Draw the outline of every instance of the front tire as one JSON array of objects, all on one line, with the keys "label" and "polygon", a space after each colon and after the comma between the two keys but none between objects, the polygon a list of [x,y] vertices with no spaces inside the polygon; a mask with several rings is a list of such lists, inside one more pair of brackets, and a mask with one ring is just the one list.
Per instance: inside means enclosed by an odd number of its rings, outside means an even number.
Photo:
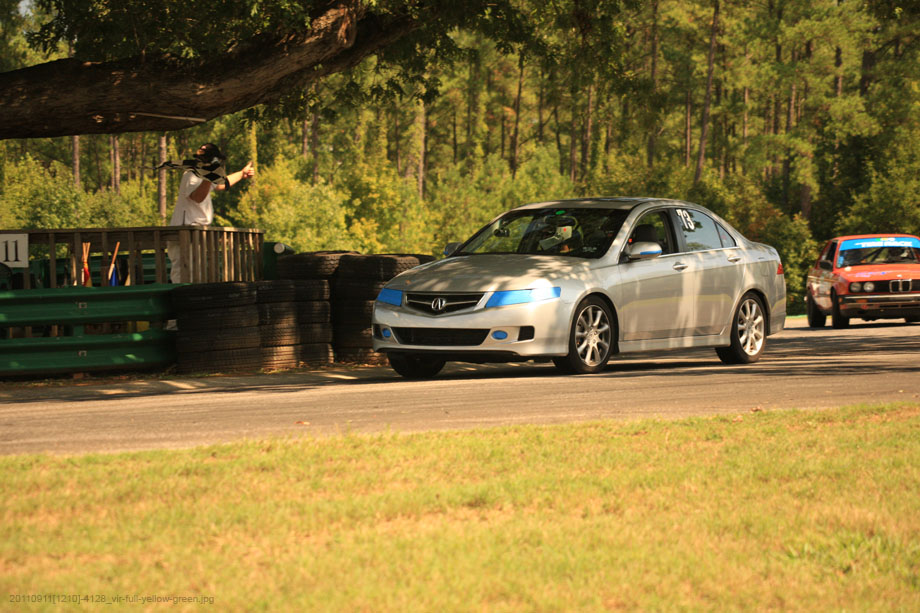
[{"label": "front tire", "polygon": [[576,308],[569,339],[569,352],[566,356],[552,359],[559,370],[571,374],[587,374],[600,372],[604,369],[612,352],[616,329],[608,305],[598,297],[588,296]]},{"label": "front tire", "polygon": [[430,358],[425,356],[407,355],[387,353],[387,357],[390,365],[398,374],[409,379],[426,379],[431,378],[438,374],[446,363],[444,359]]},{"label": "front tire", "polygon": [[836,294],[832,294],[832,306],[831,321],[833,329],[845,329],[849,327],[850,323],[850,318],[843,315],[842,314],[839,308],[838,298]]},{"label": "front tire", "polygon": [[807,322],[811,328],[823,328],[826,324],[826,315],[821,312],[810,295],[806,295],[806,310]]},{"label": "front tire", "polygon": [[759,360],[764,350],[766,338],[766,319],[762,304],[755,294],[747,293],[742,298],[732,318],[730,335],[731,343],[728,347],[716,347],[716,353],[724,364],[745,364],[755,362]]}]

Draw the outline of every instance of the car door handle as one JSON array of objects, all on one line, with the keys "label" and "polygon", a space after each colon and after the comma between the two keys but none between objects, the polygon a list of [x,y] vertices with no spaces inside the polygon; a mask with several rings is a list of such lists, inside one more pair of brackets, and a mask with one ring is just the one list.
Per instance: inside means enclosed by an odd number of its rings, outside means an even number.
[{"label": "car door handle", "polygon": [[732,255],[727,258],[729,262],[734,263],[739,261],[743,258],[739,255]]},{"label": "car door handle", "polygon": [[680,262],[678,262],[673,265],[673,269],[677,270],[678,271],[682,271],[688,267],[688,265],[684,263]]}]

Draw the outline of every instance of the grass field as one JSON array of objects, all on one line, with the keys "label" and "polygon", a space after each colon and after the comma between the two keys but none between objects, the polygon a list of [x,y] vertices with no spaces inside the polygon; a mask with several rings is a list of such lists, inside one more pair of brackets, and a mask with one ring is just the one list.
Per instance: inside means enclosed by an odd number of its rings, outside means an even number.
[{"label": "grass field", "polygon": [[70,457],[24,455],[0,458],[0,610],[90,610],[109,602],[134,610],[450,611],[759,610],[826,611],[920,611],[920,406],[887,406],[812,412],[760,412],[722,418],[510,428],[457,432],[261,441],[184,450]]}]

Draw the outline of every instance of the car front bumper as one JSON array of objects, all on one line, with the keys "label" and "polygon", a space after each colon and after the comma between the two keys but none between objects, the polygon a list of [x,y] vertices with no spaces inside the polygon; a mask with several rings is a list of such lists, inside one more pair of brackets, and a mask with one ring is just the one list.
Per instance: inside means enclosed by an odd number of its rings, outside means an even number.
[{"label": "car front bumper", "polygon": [[380,352],[397,352],[435,355],[458,361],[509,361],[539,357],[561,356],[568,354],[568,340],[572,305],[560,299],[480,309],[434,316],[379,302],[375,304],[373,323],[373,348]]},{"label": "car front bumper", "polygon": [[856,294],[840,296],[839,301],[839,309],[841,314],[847,317],[872,318],[890,318],[920,316],[920,293],[902,293],[904,294],[862,295]]}]

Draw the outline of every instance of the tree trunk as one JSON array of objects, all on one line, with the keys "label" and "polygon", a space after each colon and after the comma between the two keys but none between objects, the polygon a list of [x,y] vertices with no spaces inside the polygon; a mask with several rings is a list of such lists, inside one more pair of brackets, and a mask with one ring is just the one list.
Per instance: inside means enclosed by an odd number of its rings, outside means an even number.
[{"label": "tree trunk", "polygon": [[308,30],[293,34],[256,37],[239,45],[233,51],[212,57],[190,59],[162,56],[149,56],[99,63],[67,58],[0,74],[0,139],[47,137],[78,134],[107,134],[144,131],[176,130],[199,124],[216,117],[261,104],[273,102],[286,93],[358,64],[362,59],[420,27],[421,22],[407,15],[370,14],[366,3],[336,2],[312,19]]},{"label": "tree trunk", "polygon": [[555,130],[554,130],[557,149],[557,156],[559,160],[559,171],[560,175],[565,175],[565,170],[564,159],[565,161],[564,151],[561,139],[561,128],[558,116],[558,104],[554,103],[552,115],[554,120]]},{"label": "tree trunk", "polygon": [[[167,192],[166,187],[166,168],[159,169],[157,178],[158,182],[158,209],[161,220],[164,224],[166,222],[167,210],[166,196]],[[158,158],[158,166],[167,161],[167,138],[166,134],[159,135]]]},{"label": "tree trunk", "polygon": [[691,166],[692,133],[692,93],[689,85],[685,93],[684,133],[684,164],[687,169]]},{"label": "tree trunk", "polygon": [[[658,23],[658,18],[659,0],[652,0],[652,22],[651,45],[651,63],[650,74],[651,96],[654,101],[657,92],[657,65],[659,40]],[[649,122],[646,151],[647,165],[650,169],[654,164],[657,136],[657,108],[648,108],[651,121]]]},{"label": "tree trunk", "polygon": [[877,59],[875,50],[868,49],[863,51],[861,66],[861,72],[859,88],[860,97],[865,97],[868,93],[869,88],[872,84],[874,71]]},{"label": "tree trunk", "polygon": [[394,109],[394,159],[397,174],[402,174],[401,168],[402,166],[400,142],[401,138],[399,116],[399,110],[398,107]]},{"label": "tree trunk", "polygon": [[718,23],[719,13],[719,0],[714,0],[713,5],[713,12],[708,59],[707,76],[707,80],[701,124],[701,128],[700,143],[694,179],[694,183],[698,183],[701,177],[705,160],[705,152],[709,126],[709,118],[712,90],[716,44],[719,25]]},{"label": "tree trunk", "polygon": [[426,168],[427,144],[428,118],[426,106],[424,101],[419,101],[419,116],[418,120],[420,124],[419,144],[417,178],[418,195],[420,200],[424,201]]},{"label": "tree trunk", "polygon": [[746,147],[749,135],[749,121],[748,117],[750,100],[750,89],[746,85],[743,89],[743,102],[742,145]]},{"label": "tree trunk", "polygon": [[82,189],[81,188],[80,153],[80,135],[75,135],[71,137],[72,145],[72,149],[73,153],[72,164],[74,187],[78,190]]},{"label": "tree trunk", "polygon": [[[777,94],[772,96],[773,103],[772,122],[772,135],[780,135],[782,107],[781,95]],[[778,158],[776,153],[773,153],[770,158],[771,163],[770,168],[770,176],[775,177],[777,173],[777,166]],[[782,51],[781,45],[776,44],[776,58],[777,64],[781,63]]]},{"label": "tree trunk", "polygon": [[[789,207],[791,198],[791,177],[792,155],[791,149],[787,145],[786,155],[783,162],[783,174],[782,178],[784,203]],[[784,133],[788,136],[793,130],[795,123],[796,95],[796,83],[794,79],[790,85]],[[797,51],[793,49],[790,55],[790,62],[794,66],[797,60]]]},{"label": "tree trunk", "polygon": [[514,107],[515,119],[511,138],[510,155],[510,166],[512,174],[512,179],[516,178],[516,174],[518,167],[519,143],[519,133],[522,93],[524,78],[524,57],[522,53],[519,58],[519,77],[516,97]]},{"label": "tree trunk", "polygon": [[500,123],[500,137],[499,139],[500,143],[499,148],[500,158],[505,159],[506,150],[505,146],[506,136],[506,117],[504,105],[499,105],[499,111],[498,115]]},{"label": "tree trunk", "polygon": [[544,97],[545,93],[544,86],[544,70],[541,65],[538,93],[537,108],[537,142],[542,145],[544,142],[544,120],[543,116],[544,112]]},{"label": "tree trunk", "polygon": [[590,147],[593,130],[593,114],[594,110],[593,89],[593,85],[589,85],[587,91],[586,111],[584,123],[584,128],[582,133],[581,152],[580,174],[582,178],[587,176],[590,163]]},{"label": "tree trunk", "polygon": [[457,164],[458,160],[458,138],[457,115],[455,106],[452,111],[452,160],[453,164]]},{"label": "tree trunk", "polygon": [[110,151],[112,171],[111,178],[111,187],[115,194],[120,194],[121,158],[119,144],[119,139],[117,135],[110,135]]},{"label": "tree trunk", "polygon": [[806,220],[810,220],[812,209],[812,187],[806,184],[802,184],[800,190],[800,208],[802,215]]},{"label": "tree trunk", "polygon": [[578,116],[577,109],[577,98],[573,94],[570,123],[569,156],[569,178],[574,183],[577,177],[576,166],[576,156],[578,139],[577,120]]},{"label": "tree trunk", "polygon": [[311,177],[313,186],[319,181],[319,114],[315,109],[311,116],[310,139],[310,147],[312,166],[312,173]]}]

